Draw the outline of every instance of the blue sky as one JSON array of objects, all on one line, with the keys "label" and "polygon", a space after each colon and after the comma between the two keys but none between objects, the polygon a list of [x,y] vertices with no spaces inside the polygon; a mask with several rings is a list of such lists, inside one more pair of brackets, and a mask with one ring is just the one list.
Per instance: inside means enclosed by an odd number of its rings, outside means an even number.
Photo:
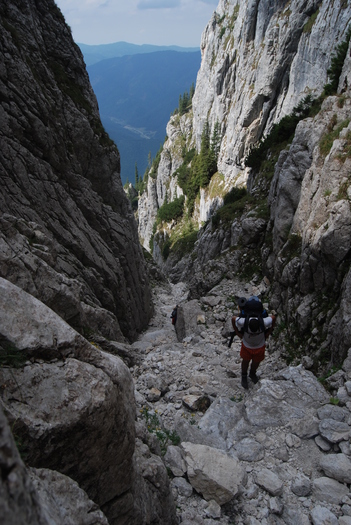
[{"label": "blue sky", "polygon": [[72,30],[74,40],[79,43],[91,44],[103,44],[124,41],[136,44],[175,45],[190,47],[199,47],[201,39],[201,34],[210,19],[218,4],[218,0],[55,0]]}]

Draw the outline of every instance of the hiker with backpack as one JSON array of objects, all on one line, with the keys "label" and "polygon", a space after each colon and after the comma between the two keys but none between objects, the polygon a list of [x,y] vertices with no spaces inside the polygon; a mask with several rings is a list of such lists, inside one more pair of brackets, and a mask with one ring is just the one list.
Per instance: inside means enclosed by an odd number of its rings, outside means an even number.
[{"label": "hiker with backpack", "polygon": [[242,370],[242,378],[241,383],[244,389],[248,389],[248,369],[251,360],[251,364],[249,376],[255,385],[259,379],[256,374],[259,365],[265,356],[265,344],[274,327],[276,318],[272,315],[268,315],[261,302],[257,296],[252,296],[247,301],[244,297],[239,299],[238,304],[240,315],[232,317],[232,324],[235,331],[242,341],[240,356],[242,359],[241,372]]},{"label": "hiker with backpack", "polygon": [[177,317],[178,305],[176,305],[171,314],[172,325],[175,325],[177,320]]}]

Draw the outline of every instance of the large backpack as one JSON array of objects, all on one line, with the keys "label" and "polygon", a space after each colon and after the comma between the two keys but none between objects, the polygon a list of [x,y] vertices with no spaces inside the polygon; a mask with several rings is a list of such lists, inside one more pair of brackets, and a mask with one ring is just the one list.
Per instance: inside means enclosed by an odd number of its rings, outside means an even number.
[{"label": "large backpack", "polygon": [[262,302],[255,296],[254,296],[247,300],[245,300],[242,297],[239,301],[239,305],[241,309],[240,317],[245,318],[245,322],[242,332],[249,332],[249,322],[251,318],[258,319],[259,323],[259,329],[256,333],[261,333],[265,331],[265,327],[264,323],[263,318],[269,316],[263,306]]},{"label": "large backpack", "polygon": [[172,321],[172,325],[175,325],[177,320],[177,312],[178,306],[176,306],[173,310],[170,317],[171,317]]}]

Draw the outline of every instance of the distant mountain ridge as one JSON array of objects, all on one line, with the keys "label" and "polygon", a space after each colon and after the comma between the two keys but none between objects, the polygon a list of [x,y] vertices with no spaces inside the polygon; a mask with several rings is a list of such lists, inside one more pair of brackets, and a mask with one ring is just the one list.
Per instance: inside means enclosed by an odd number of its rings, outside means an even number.
[{"label": "distant mountain ridge", "polygon": [[199,51],[199,48],[192,48],[176,46],[161,46],[145,44],[139,45],[121,41],[109,44],[91,45],[80,43],[78,45],[83,53],[85,62],[88,67],[102,60],[129,55],[142,54],[151,53],[161,51],[194,52]]},{"label": "distant mountain ridge", "polygon": [[137,163],[139,175],[143,175],[147,167],[149,151],[153,158],[165,140],[166,126],[171,114],[178,105],[180,95],[189,90],[191,86],[195,81],[201,62],[201,55],[200,50],[185,53],[167,50],[106,59],[87,67],[91,83],[98,100],[101,118],[103,124],[106,130],[117,145],[121,156],[121,176],[123,184],[127,179],[133,183],[135,179],[135,163]]}]

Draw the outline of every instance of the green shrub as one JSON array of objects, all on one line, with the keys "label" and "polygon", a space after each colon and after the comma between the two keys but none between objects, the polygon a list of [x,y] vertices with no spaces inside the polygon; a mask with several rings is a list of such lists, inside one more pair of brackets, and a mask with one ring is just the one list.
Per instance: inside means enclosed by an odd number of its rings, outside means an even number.
[{"label": "green shrub", "polygon": [[189,253],[193,250],[195,243],[197,239],[198,232],[197,231],[193,231],[191,232],[186,234],[181,237],[173,244],[172,248],[172,252],[176,253],[180,258]]},{"label": "green shrub", "polygon": [[225,33],[226,29],[226,27],[222,27],[220,31],[219,38],[220,39],[222,38]]},{"label": "green shrub", "polygon": [[216,228],[222,223],[231,223],[236,218],[240,216],[243,212],[248,201],[248,196],[246,188],[241,188],[233,187],[230,191],[224,198],[224,205],[216,212],[212,218],[212,225]]},{"label": "green shrub", "polygon": [[157,409],[153,411],[149,411],[149,407],[143,407],[140,411],[141,415],[145,420],[147,427],[148,431],[156,436],[160,444],[161,452],[163,456],[166,452],[169,444],[170,443],[174,445],[179,445],[181,440],[179,436],[175,430],[171,431],[163,427],[159,419]]},{"label": "green shrub", "polygon": [[337,91],[339,80],[348,49],[351,36],[351,25],[346,34],[346,39],[336,47],[335,53],[331,59],[331,65],[327,72],[328,76],[331,82],[324,87],[324,93],[327,95],[331,95],[336,93]]},{"label": "green shrub", "polygon": [[0,367],[7,366],[14,368],[19,368],[24,366],[28,358],[24,352],[19,350],[11,343],[5,340],[0,340]]},{"label": "green shrub", "polygon": [[157,213],[158,219],[162,221],[169,222],[182,216],[183,215],[185,198],[183,195],[178,198],[174,199],[173,201],[169,203],[165,202],[159,209]]},{"label": "green shrub", "polygon": [[320,99],[315,99],[310,95],[306,95],[293,110],[291,115],[288,115],[282,118],[280,122],[273,125],[270,133],[255,146],[251,150],[245,160],[245,165],[255,170],[259,170],[263,162],[266,160],[268,152],[278,146],[284,144],[292,139],[294,135],[296,127],[299,121],[309,116],[319,108],[321,103]]},{"label": "green shrub", "polygon": [[226,205],[232,203],[233,203],[239,200],[243,197],[247,195],[247,191],[245,188],[233,187],[224,197],[223,201],[225,206]]},{"label": "green shrub", "polygon": [[189,93],[187,91],[182,95],[179,96],[179,102],[178,107],[175,111],[174,114],[179,113],[177,114],[182,115],[188,112],[189,112],[192,107],[192,99],[194,95],[195,91],[195,86],[193,82],[192,84]]},{"label": "green shrub", "polygon": [[323,136],[321,140],[319,145],[320,147],[320,151],[322,155],[327,156],[329,153],[332,147],[334,141],[339,138],[341,130],[343,129],[349,125],[350,120],[348,119],[343,121],[335,128],[337,129],[330,129],[329,127],[329,131],[325,134]]},{"label": "green shrub", "polygon": [[301,255],[302,243],[302,238],[300,234],[296,233],[291,233],[288,237],[287,241],[284,246],[282,252],[283,256],[293,260],[294,257],[298,257]]}]

